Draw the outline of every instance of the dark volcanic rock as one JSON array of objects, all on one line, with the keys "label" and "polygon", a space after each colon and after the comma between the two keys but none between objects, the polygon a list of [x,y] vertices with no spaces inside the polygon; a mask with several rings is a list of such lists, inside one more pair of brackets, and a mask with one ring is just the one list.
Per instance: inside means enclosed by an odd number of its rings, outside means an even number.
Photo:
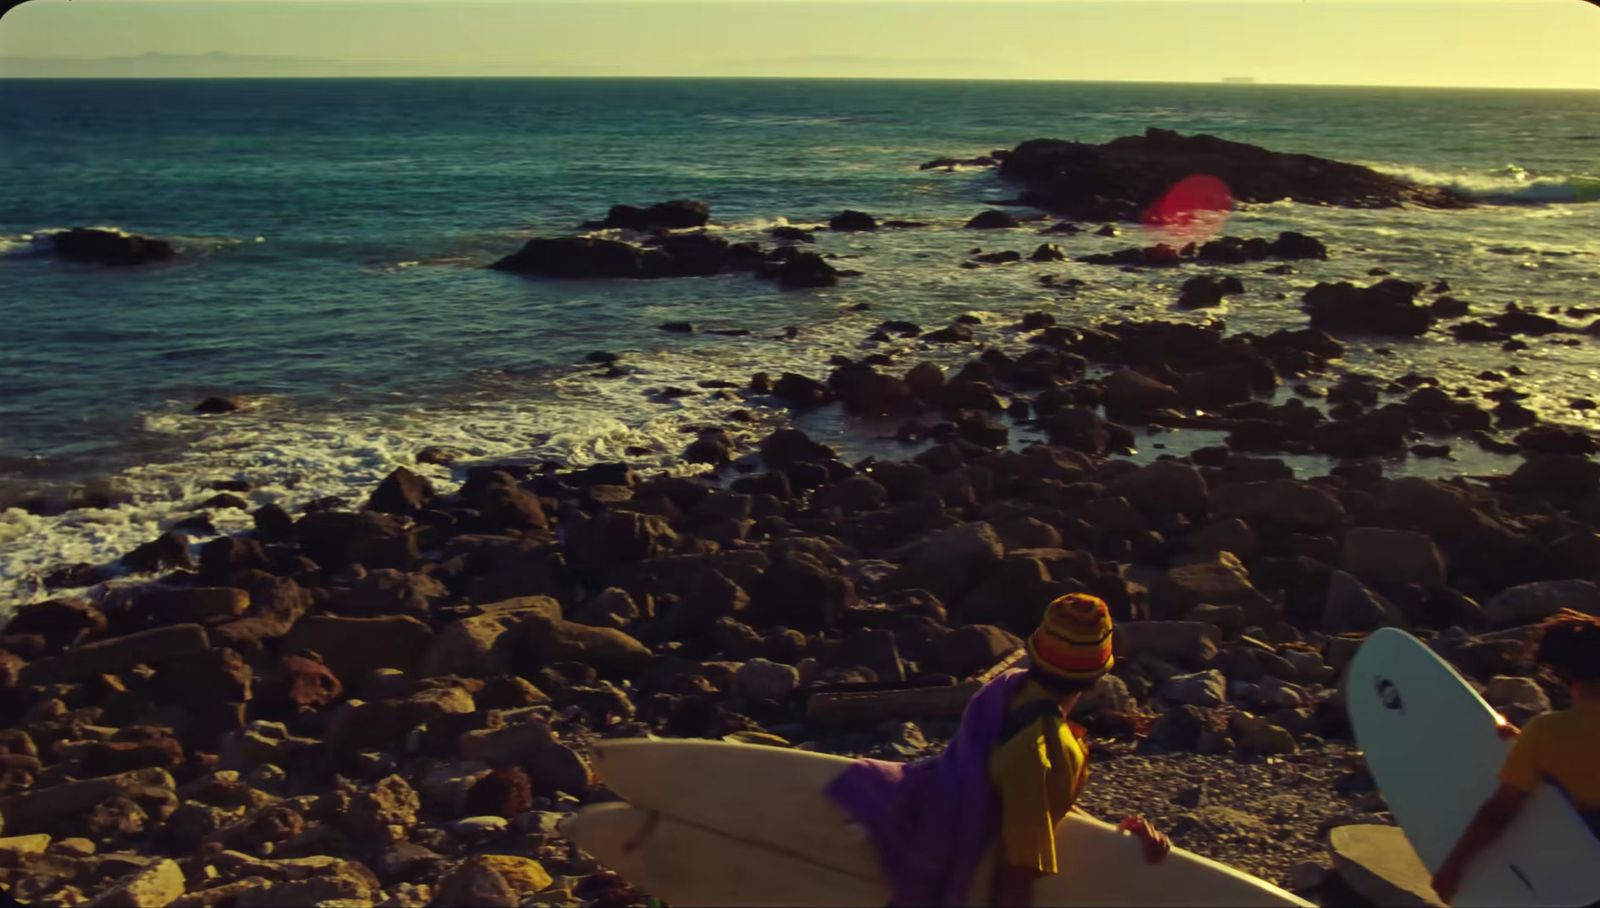
[{"label": "dark volcanic rock", "polygon": [[991,209],[983,212],[970,219],[964,226],[968,229],[1006,229],[1018,227],[1022,224],[1018,219],[1006,212]]},{"label": "dark volcanic rock", "polygon": [[827,404],[834,399],[833,393],[826,385],[796,373],[784,373],[772,387],[772,393],[795,409],[807,409]]},{"label": "dark volcanic rock", "polygon": [[778,267],[776,274],[779,284],[786,288],[813,288],[834,286],[838,282],[839,272],[817,253],[798,253],[791,256]]},{"label": "dark volcanic rock", "polygon": [[1347,282],[1332,284],[1320,283],[1306,293],[1303,300],[1304,307],[1311,316],[1312,327],[1332,332],[1363,333],[1399,336],[1415,336],[1425,333],[1437,318],[1430,308],[1416,304],[1415,299],[1423,285],[1392,279],[1388,279],[1366,288],[1359,288]]},{"label": "dark volcanic rock", "polygon": [[878,223],[874,217],[863,212],[852,210],[845,210],[829,220],[828,225],[831,230],[844,232],[874,230],[878,228]]},{"label": "dark volcanic rock", "polygon": [[1219,305],[1225,295],[1236,295],[1244,292],[1244,286],[1238,278],[1229,276],[1200,275],[1188,280],[1181,286],[1178,307],[1188,309],[1207,308]]},{"label": "dark volcanic rock", "polygon": [[1001,163],[1001,176],[1025,186],[1021,201],[1063,215],[1084,219],[1134,219],[1178,182],[1197,173],[1213,175],[1226,184],[1234,199],[1245,202],[1268,202],[1288,199],[1303,203],[1362,208],[1377,208],[1411,204],[1442,208],[1465,208],[1469,202],[1447,190],[1425,187],[1363,167],[1304,155],[1279,153],[1206,135],[1185,136],[1168,130],[1150,128],[1143,136],[1126,136],[1100,146],[1043,138],[1022,143]]},{"label": "dark volcanic rock", "polygon": [[672,200],[642,208],[630,205],[617,205],[612,207],[604,220],[583,225],[588,229],[619,228],[623,229],[646,230],[657,228],[680,229],[704,227],[709,221],[709,206],[703,202],[692,200]]},{"label": "dark volcanic rock", "polygon": [[243,407],[242,401],[238,396],[220,397],[215,396],[205,398],[194,408],[194,412],[206,415],[217,415],[235,412]]},{"label": "dark volcanic rock", "polygon": [[390,514],[415,515],[421,512],[436,495],[429,480],[403,467],[398,467],[380,483],[367,502],[368,509]]},{"label": "dark volcanic rock", "polygon": [[645,251],[640,247],[618,241],[581,237],[535,238],[528,240],[521,250],[494,263],[492,269],[539,277],[564,278],[642,278],[648,276],[645,265]]},{"label": "dark volcanic rock", "polygon": [[117,231],[89,228],[74,228],[49,234],[53,251],[61,258],[73,261],[107,265],[127,266],[172,259],[177,253],[170,242]]},{"label": "dark volcanic rock", "polygon": [[780,468],[802,462],[818,462],[833,459],[836,453],[832,448],[814,441],[799,429],[780,429],[761,441],[759,446],[762,457],[769,466]]}]

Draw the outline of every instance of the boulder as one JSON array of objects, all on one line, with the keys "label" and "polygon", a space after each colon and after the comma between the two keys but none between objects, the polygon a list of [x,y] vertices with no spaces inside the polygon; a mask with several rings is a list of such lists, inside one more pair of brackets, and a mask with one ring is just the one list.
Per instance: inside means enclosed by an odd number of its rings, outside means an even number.
[{"label": "boulder", "polygon": [[536,238],[527,241],[519,251],[492,264],[491,269],[532,276],[571,279],[592,278],[642,278],[648,276],[644,249],[620,241],[583,237]]},{"label": "boulder", "polygon": [[816,288],[835,286],[841,273],[832,267],[821,255],[814,253],[798,253],[789,257],[778,266],[776,276],[781,287],[788,288]]},{"label": "boulder", "polygon": [[1446,573],[1445,559],[1431,537],[1422,533],[1373,527],[1352,527],[1346,531],[1343,542],[1343,560],[1345,569],[1367,583],[1392,586],[1418,585],[1431,590],[1445,585]]},{"label": "boulder", "polygon": [[1322,488],[1295,480],[1270,480],[1261,482],[1235,483],[1212,487],[1207,494],[1213,516],[1220,518],[1236,517],[1254,525],[1260,523],[1301,530],[1327,530],[1338,526],[1344,521],[1345,511],[1339,500]]},{"label": "boulder", "polygon": [[1119,659],[1150,655],[1197,670],[1206,667],[1217,654],[1217,644],[1221,639],[1221,632],[1216,626],[1193,621],[1123,621],[1116,624],[1114,631],[1114,652]]},{"label": "boulder", "polygon": [[749,608],[756,621],[771,625],[778,624],[810,632],[834,627],[844,611],[856,603],[857,595],[852,581],[829,570],[814,556],[801,552],[791,551],[773,559],[751,591]]},{"label": "boulder", "polygon": [[321,660],[295,655],[282,656],[276,687],[272,689],[278,701],[295,708],[306,707],[325,707],[339,698],[343,691],[343,683]]},{"label": "boulder", "polygon": [[831,230],[844,232],[865,231],[876,230],[879,225],[876,219],[869,214],[854,210],[845,210],[836,215],[829,220],[828,225]]},{"label": "boulder", "polygon": [[1343,571],[1334,571],[1331,576],[1321,621],[1321,628],[1325,633],[1334,634],[1371,631],[1384,626],[1406,627],[1405,615],[1386,598],[1368,588],[1352,575]]},{"label": "boulder", "polygon": [[1402,830],[1394,826],[1361,824],[1335,826],[1329,833],[1329,846],[1335,869],[1343,881],[1369,904],[1397,908],[1443,908],[1444,904],[1432,890],[1430,873],[1418,857]]},{"label": "boulder", "polygon": [[913,398],[913,390],[905,381],[897,377],[878,372],[869,364],[858,363],[839,367],[828,378],[828,385],[851,413],[880,416],[913,413],[919,408]]},{"label": "boulder", "polygon": [[1201,604],[1238,606],[1245,611],[1246,618],[1252,625],[1269,626],[1277,620],[1278,607],[1252,584],[1248,571],[1232,553],[1220,552],[1214,558],[1182,565],[1167,570],[1151,590],[1152,616],[1160,617],[1182,616]]},{"label": "boulder", "polygon": [[175,860],[162,859],[119,879],[110,887],[88,902],[89,908],[164,908],[185,892],[186,880],[181,867]]},{"label": "boulder", "polygon": [[347,687],[360,683],[371,672],[380,668],[395,668],[407,674],[416,673],[433,635],[427,624],[408,616],[389,616],[361,618],[316,614],[298,621],[284,639],[283,648],[291,653],[307,649],[316,653]]},{"label": "boulder", "polygon": [[964,226],[968,229],[1006,229],[1020,227],[1021,223],[1018,219],[1006,212],[992,209],[980,213],[969,220]]},{"label": "boulder", "polygon": [[802,431],[793,428],[778,430],[761,441],[759,447],[763,460],[771,467],[780,469],[800,462],[817,463],[833,460],[836,456],[834,449],[813,441]]},{"label": "boulder", "polygon": [[941,531],[918,546],[904,566],[887,580],[887,589],[925,589],[945,602],[955,602],[980,585],[991,571],[998,567],[1004,556],[1003,544],[992,526],[985,522],[975,522]]},{"label": "boulder", "polygon": [[994,625],[974,624],[957,628],[939,638],[933,649],[933,665],[939,670],[957,677],[964,677],[979,673],[991,667],[1023,645],[1023,640]]},{"label": "boulder", "polygon": [[1498,708],[1520,707],[1532,714],[1542,714],[1552,709],[1551,701],[1542,687],[1533,679],[1524,677],[1497,675],[1491,677],[1483,694],[1484,698],[1489,704]]},{"label": "boulder", "polygon": [[1106,486],[1106,495],[1124,497],[1137,509],[1144,512],[1203,513],[1207,508],[1207,481],[1196,466],[1172,461],[1157,461],[1116,478]]},{"label": "boulder", "polygon": [[1205,708],[1220,706],[1226,702],[1226,688],[1227,680],[1219,670],[1208,670],[1201,672],[1174,676],[1164,681],[1157,687],[1156,694],[1163,699],[1185,705]]},{"label": "boulder", "polygon": [[799,684],[799,673],[794,667],[758,658],[745,663],[735,672],[733,686],[734,694],[747,701],[767,701],[784,702]]},{"label": "boulder", "polygon": [[362,617],[403,614],[423,619],[429,618],[435,606],[444,603],[450,596],[448,589],[430,574],[408,573],[389,568],[379,568],[371,571],[351,585],[350,589],[330,606],[330,610],[347,615]]},{"label": "boulder", "polygon": [[1558,499],[1573,499],[1592,495],[1600,490],[1600,463],[1589,457],[1577,454],[1535,454],[1526,457],[1524,463],[1515,470],[1509,480],[1508,486],[1511,491]]},{"label": "boulder", "polygon": [[162,789],[170,793],[176,786],[168,771],[157,768],[146,768],[108,777],[66,782],[0,798],[0,818],[6,831],[14,835],[34,833],[54,828],[55,824],[75,818],[106,802],[150,789]]},{"label": "boulder", "polygon": [[411,568],[418,559],[417,541],[400,517],[371,511],[352,512],[332,511],[318,511],[303,516],[295,523],[294,532],[306,554],[325,569],[335,569],[358,562],[368,569],[390,567],[405,570]]},{"label": "boulder", "polygon": [[547,597],[528,597],[533,606],[527,609],[490,607],[483,614],[462,619],[446,626],[433,636],[421,661],[421,674],[425,676],[454,675],[469,677],[485,677],[507,673],[512,667],[512,653],[518,637],[510,631],[521,626],[535,609],[548,608],[547,618],[560,618],[560,605]]},{"label": "boulder", "polygon": [[847,514],[859,511],[877,510],[884,507],[888,499],[888,492],[881,484],[865,474],[854,474],[824,489],[816,498],[816,506],[823,509],[838,508]]},{"label": "boulder", "polygon": [[1184,537],[1183,542],[1189,551],[1198,555],[1230,551],[1243,561],[1252,561],[1261,551],[1261,540],[1250,526],[1238,518],[1225,518],[1206,525]]},{"label": "boulder", "polygon": [[1293,734],[1279,726],[1267,723],[1262,723],[1251,728],[1238,738],[1238,746],[1247,753],[1264,756],[1291,754],[1299,749]]},{"label": "boulder", "polygon": [[136,597],[129,609],[127,619],[133,626],[146,627],[181,623],[209,623],[241,617],[249,608],[250,598],[247,591],[233,587],[155,587],[148,588]]},{"label": "boulder", "polygon": [[566,553],[575,569],[603,569],[658,559],[669,554],[677,547],[679,538],[666,519],[659,516],[631,511],[607,510],[583,523],[566,527]]},{"label": "boulder", "polygon": [[1221,277],[1214,275],[1201,275],[1189,279],[1181,286],[1177,306],[1184,309],[1210,308],[1219,305],[1225,296],[1244,293],[1243,283],[1236,277]]},{"label": "boulder", "polygon": [[1417,304],[1415,300],[1423,285],[1392,279],[1387,279],[1368,288],[1359,288],[1347,282],[1319,283],[1305,294],[1302,305],[1310,315],[1312,327],[1335,334],[1373,334],[1389,336],[1416,336],[1425,333],[1438,317],[1429,307]]},{"label": "boulder", "polygon": [[81,640],[105,632],[108,620],[99,609],[83,599],[65,598],[28,604],[18,607],[3,629],[6,635],[36,635],[44,637],[50,649],[63,649]]},{"label": "boulder", "polygon": [[403,467],[398,467],[381,482],[369,498],[366,507],[372,510],[393,514],[415,516],[427,507],[436,494],[429,480]]},{"label": "boulder", "polygon": [[168,531],[154,540],[140,545],[122,557],[121,562],[131,571],[142,573],[152,573],[168,568],[193,569],[195,565],[191,555],[189,537],[181,533]]},{"label": "boulder", "polygon": [[98,675],[123,673],[137,664],[155,664],[207,652],[210,644],[205,629],[197,624],[178,624],[85,644],[55,657],[27,664],[20,672],[19,679],[22,684],[45,684],[76,681]]},{"label": "boulder", "polygon": [[1209,730],[1210,723],[1205,712],[1198,707],[1186,705],[1177,705],[1167,710],[1165,714],[1151,726],[1148,741],[1150,746],[1160,751],[1192,751]]},{"label": "boulder", "polygon": [[675,199],[644,207],[622,204],[612,206],[604,220],[585,225],[585,229],[625,229],[643,231],[660,228],[669,229],[688,229],[704,227],[709,223],[709,204],[697,200]]},{"label": "boulder", "polygon": [[552,884],[552,877],[538,861],[526,857],[502,854],[486,854],[478,857],[499,873],[514,892],[523,897],[544,891]]},{"label": "boulder", "polygon": [[484,524],[495,530],[543,529],[549,524],[537,496],[520,485],[514,476],[504,471],[491,469],[473,469],[459,491],[460,497],[479,513]]},{"label": "boulder", "polygon": [[393,840],[391,830],[397,830],[401,836],[417,823],[417,815],[421,802],[416,792],[404,778],[398,775],[389,775],[353,796],[337,818],[338,827],[358,841],[388,842]]},{"label": "boulder", "polygon": [[618,629],[595,627],[538,614],[525,621],[520,632],[528,642],[534,654],[544,663],[575,662],[590,665],[603,674],[628,675],[643,667],[652,657],[650,649],[631,636]]},{"label": "boulder", "polygon": [[469,857],[439,881],[430,905],[445,908],[511,908],[520,904],[519,898],[506,879],[486,856]]},{"label": "boulder", "polygon": [[493,766],[522,765],[536,785],[581,795],[588,787],[594,776],[586,761],[575,751],[558,741],[548,725],[538,719],[530,719],[496,729],[482,729],[465,732],[460,739],[460,755],[465,760],[473,760]]},{"label": "boulder", "polygon": [[1106,404],[1109,414],[1136,412],[1157,409],[1178,409],[1184,404],[1177,390],[1133,369],[1123,368],[1108,376],[1104,382]]},{"label": "boulder", "polygon": [[1600,586],[1588,580],[1562,580],[1529,583],[1503,590],[1483,603],[1484,614],[1492,626],[1502,628],[1537,623],[1556,614],[1566,607],[1587,614],[1600,616]]}]

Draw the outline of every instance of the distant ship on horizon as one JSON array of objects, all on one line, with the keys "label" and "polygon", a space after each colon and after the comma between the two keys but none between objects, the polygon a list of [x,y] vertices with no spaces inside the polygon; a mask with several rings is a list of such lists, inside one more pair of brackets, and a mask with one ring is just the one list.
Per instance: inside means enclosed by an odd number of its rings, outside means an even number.
[{"label": "distant ship on horizon", "polygon": [[1221,81],[1226,84],[1256,84],[1257,80],[1253,77],[1245,76],[1232,76],[1228,77],[1223,77]]}]

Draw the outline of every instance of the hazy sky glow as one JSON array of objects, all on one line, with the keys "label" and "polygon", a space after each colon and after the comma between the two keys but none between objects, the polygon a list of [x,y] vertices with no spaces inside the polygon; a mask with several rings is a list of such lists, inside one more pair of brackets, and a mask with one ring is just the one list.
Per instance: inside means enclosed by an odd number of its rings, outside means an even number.
[{"label": "hazy sky glow", "polygon": [[412,0],[31,0],[0,19],[0,76],[471,76],[768,76],[1036,79],[1214,82],[1224,77],[1253,77],[1260,82],[1600,89],[1600,8],[1578,0],[1053,0],[879,0],[875,2],[763,0],[582,0]]}]

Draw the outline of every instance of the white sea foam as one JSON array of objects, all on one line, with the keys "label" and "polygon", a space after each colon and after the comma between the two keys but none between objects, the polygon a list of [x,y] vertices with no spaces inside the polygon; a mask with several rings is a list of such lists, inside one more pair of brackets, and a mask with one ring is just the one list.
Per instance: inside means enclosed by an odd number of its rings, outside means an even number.
[{"label": "white sea foam", "polygon": [[1449,173],[1408,166],[1376,164],[1375,169],[1419,183],[1449,189],[1471,199],[1490,204],[1547,204],[1600,202],[1600,177],[1577,175],[1537,176],[1513,164],[1488,173]]}]

